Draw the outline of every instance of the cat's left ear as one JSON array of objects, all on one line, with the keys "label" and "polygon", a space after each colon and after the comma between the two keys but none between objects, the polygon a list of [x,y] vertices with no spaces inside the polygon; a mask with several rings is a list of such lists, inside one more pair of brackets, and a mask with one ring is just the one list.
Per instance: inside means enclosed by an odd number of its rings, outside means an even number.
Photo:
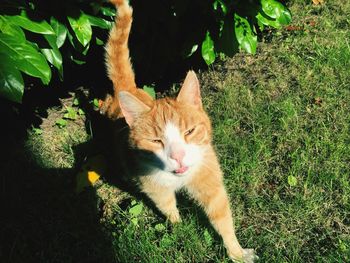
[{"label": "cat's left ear", "polygon": [[200,91],[200,86],[199,81],[194,71],[189,71],[181,88],[176,100],[182,103],[188,104],[194,106],[199,109],[202,109],[202,103]]},{"label": "cat's left ear", "polygon": [[124,117],[129,126],[132,126],[135,120],[140,117],[143,113],[148,112],[151,108],[145,104],[140,100],[136,97],[130,93],[126,91],[122,91],[118,93],[119,104]]}]

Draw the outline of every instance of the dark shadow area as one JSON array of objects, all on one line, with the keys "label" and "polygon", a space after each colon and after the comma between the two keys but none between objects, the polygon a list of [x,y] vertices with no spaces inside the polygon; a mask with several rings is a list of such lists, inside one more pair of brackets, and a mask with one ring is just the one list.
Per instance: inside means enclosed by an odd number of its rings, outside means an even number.
[{"label": "dark shadow area", "polygon": [[[0,219],[0,234],[1,238],[0,261],[5,262],[114,262],[114,255],[109,238],[102,230],[99,221],[98,201],[93,190],[86,191],[80,194],[76,193],[75,189],[77,169],[42,168],[26,145],[27,135],[25,121],[3,103],[1,107],[2,118],[6,118],[6,129],[2,129],[1,144],[2,148],[0,162],[1,175],[0,192],[2,203],[2,215]],[[79,167],[82,160],[78,150],[76,152],[76,163],[75,167]]]},{"label": "dark shadow area", "polygon": [[172,83],[181,81],[184,77],[189,69],[193,69],[197,70],[206,66],[199,52],[194,53],[192,57],[186,58],[187,54],[195,44],[201,44],[210,25],[215,21],[215,17],[211,16],[208,10],[212,7],[210,2],[197,0],[193,1],[165,1],[157,0],[153,2],[137,1],[131,1],[134,12],[134,17],[132,30],[130,38],[130,47],[132,59],[136,74],[137,81],[140,87],[143,84],[155,84],[156,88],[161,91],[167,90]]}]

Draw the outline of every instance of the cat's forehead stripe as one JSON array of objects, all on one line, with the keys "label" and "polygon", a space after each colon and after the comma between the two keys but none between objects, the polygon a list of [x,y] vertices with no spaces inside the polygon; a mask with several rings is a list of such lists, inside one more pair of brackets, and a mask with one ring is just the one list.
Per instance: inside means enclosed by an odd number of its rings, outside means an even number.
[{"label": "cat's forehead stripe", "polygon": [[179,128],[171,122],[167,122],[165,128],[165,138],[170,141],[180,141],[182,139],[181,137]]}]

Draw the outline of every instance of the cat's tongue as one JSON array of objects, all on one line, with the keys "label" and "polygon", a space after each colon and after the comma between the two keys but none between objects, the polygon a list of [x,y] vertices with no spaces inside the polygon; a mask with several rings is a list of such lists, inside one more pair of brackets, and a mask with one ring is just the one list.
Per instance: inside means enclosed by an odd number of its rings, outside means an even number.
[{"label": "cat's tongue", "polygon": [[189,168],[185,166],[183,167],[178,168],[180,169],[175,170],[176,175],[177,174],[180,174],[185,173],[188,169]]}]

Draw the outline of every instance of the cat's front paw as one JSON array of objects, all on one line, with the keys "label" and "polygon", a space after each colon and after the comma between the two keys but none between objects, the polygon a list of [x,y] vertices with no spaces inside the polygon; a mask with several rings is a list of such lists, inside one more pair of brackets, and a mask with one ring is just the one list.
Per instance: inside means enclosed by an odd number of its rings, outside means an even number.
[{"label": "cat's front paw", "polygon": [[259,257],[256,254],[254,249],[243,249],[243,262],[246,263],[252,263],[256,261]]},{"label": "cat's front paw", "polygon": [[229,253],[229,255],[231,259],[233,262],[242,263],[254,263],[259,257],[255,254],[255,250],[253,249],[243,249],[243,251],[239,257],[238,258],[237,254],[238,253],[234,254]]},{"label": "cat's front paw", "polygon": [[171,211],[173,212],[169,213],[167,217],[169,221],[173,224],[179,223],[181,222],[181,218],[178,210],[174,211]]}]

